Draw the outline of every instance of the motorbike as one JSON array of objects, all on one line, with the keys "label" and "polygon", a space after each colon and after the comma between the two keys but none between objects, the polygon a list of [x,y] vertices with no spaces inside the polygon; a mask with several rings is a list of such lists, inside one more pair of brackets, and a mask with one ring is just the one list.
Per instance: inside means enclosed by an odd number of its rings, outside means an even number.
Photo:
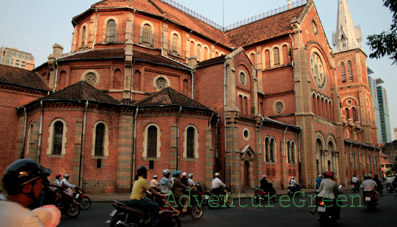
[{"label": "motorbike", "polygon": [[360,191],[360,184],[358,183],[352,183],[353,186],[352,187],[353,192],[356,193]]},{"label": "motorbike", "polygon": [[224,194],[220,195],[216,195],[213,191],[207,190],[205,194],[205,198],[206,204],[208,208],[227,207],[229,208],[230,207],[233,205],[233,201],[232,194],[228,191],[226,187],[223,189]]},{"label": "motorbike", "polygon": [[375,210],[378,204],[375,197],[376,197],[376,192],[372,191],[364,191],[363,193],[364,201],[366,205],[368,210],[374,209]]},{"label": "motorbike", "polygon": [[184,207],[180,206],[177,209],[179,210],[179,214],[178,217],[182,218],[186,216],[190,216],[194,219],[199,219],[203,216],[204,212],[202,196],[201,196],[199,191],[194,189],[191,189],[188,194],[190,199],[189,204],[189,205],[187,208],[187,212],[182,212],[183,208]]},{"label": "motorbike", "polygon": [[300,191],[300,186],[298,185],[294,186],[289,186],[288,189],[288,193],[289,197],[293,197],[294,195],[298,196],[301,194],[299,193],[295,193]]},{"label": "motorbike", "polygon": [[[317,205],[317,219],[320,223],[321,226],[334,226],[339,218],[340,214],[340,208],[333,200],[325,199],[327,200],[322,199],[318,199],[318,201],[316,201]],[[343,188],[340,184],[339,189]]]},{"label": "motorbike", "polygon": [[72,193],[68,192],[68,191],[64,189],[59,191],[62,197],[61,197],[60,201],[56,204],[55,204],[62,213],[67,214],[65,215],[71,218],[76,218],[80,213],[81,209],[78,202],[75,199]]},{"label": "motorbike", "polygon": [[87,195],[83,193],[83,192],[79,187],[75,187],[76,194],[75,192],[74,196],[76,200],[79,204],[80,208],[83,210],[88,210],[91,206],[92,201],[91,200]]},{"label": "motorbike", "polygon": [[266,200],[268,201],[277,202],[278,200],[278,195],[277,195],[275,190],[271,184],[269,188],[269,192],[264,191],[263,189],[257,188],[254,189],[254,200],[256,203],[257,204],[261,203],[261,202]]},{"label": "motorbike", "polygon": [[394,190],[393,184],[391,183],[387,183],[386,188],[386,190],[390,193],[392,193]]},{"label": "motorbike", "polygon": [[[112,204],[114,208],[110,215],[110,219],[105,222],[106,224],[110,224],[110,227],[147,227],[151,226],[152,219],[152,215],[143,211],[129,206],[119,201],[113,200]],[[168,204],[165,198],[154,196],[154,201],[159,204],[160,209],[159,214],[159,221],[158,225],[166,227],[181,227],[181,222],[178,216],[180,211],[175,210],[172,205]]]}]

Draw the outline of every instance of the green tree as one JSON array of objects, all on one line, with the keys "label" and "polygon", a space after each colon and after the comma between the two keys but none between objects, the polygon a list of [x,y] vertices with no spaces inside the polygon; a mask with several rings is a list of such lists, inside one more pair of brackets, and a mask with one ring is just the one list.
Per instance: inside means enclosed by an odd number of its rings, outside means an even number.
[{"label": "green tree", "polygon": [[384,6],[389,8],[393,15],[392,23],[391,26],[390,31],[384,31],[379,34],[371,35],[367,37],[368,42],[367,43],[370,47],[371,51],[373,51],[369,56],[370,58],[374,58],[378,59],[386,55],[391,57],[388,57],[393,60],[393,64],[397,63],[397,0],[384,0]]}]

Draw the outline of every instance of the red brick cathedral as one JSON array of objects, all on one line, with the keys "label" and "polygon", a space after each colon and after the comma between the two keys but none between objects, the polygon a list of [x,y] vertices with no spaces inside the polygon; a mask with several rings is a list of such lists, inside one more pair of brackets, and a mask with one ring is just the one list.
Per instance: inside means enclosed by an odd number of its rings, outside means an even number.
[{"label": "red brick cathedral", "polygon": [[71,20],[74,27],[72,49],[70,53],[63,53],[63,47],[55,43],[47,62],[31,71],[0,65],[0,111],[1,115],[0,174],[14,159],[27,158],[36,160],[56,173],[70,173],[72,182],[79,185],[87,192],[130,192],[137,167],[143,165],[149,168],[149,177],[161,174],[163,169],[179,170],[194,174],[194,180],[209,187],[215,172],[220,172],[223,179],[236,193],[257,186],[261,177],[265,173],[278,188],[287,188],[289,177],[294,176],[307,188],[314,187],[316,176],[325,171],[334,171],[338,181],[346,185],[354,174],[361,177],[366,173],[379,173],[380,169],[374,109],[368,82],[366,56],[361,47],[361,31],[354,26],[346,0],[339,0],[337,31],[333,38],[334,50],[330,47],[313,0],[295,3],[236,27],[224,28],[207,21],[170,0],[102,0]]}]

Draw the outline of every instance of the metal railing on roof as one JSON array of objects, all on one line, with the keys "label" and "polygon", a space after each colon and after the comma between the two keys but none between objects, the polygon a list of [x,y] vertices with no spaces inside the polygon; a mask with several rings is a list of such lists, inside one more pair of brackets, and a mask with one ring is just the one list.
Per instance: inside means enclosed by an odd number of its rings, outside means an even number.
[{"label": "metal railing on roof", "polygon": [[175,8],[176,8],[189,15],[196,18],[213,27],[224,32],[227,31],[237,28],[241,26],[246,25],[259,20],[284,12],[288,10],[296,8],[306,4],[308,0],[300,0],[291,3],[291,8],[287,5],[268,11],[263,13],[238,22],[232,24],[225,27],[223,27],[218,24],[214,22],[186,7],[172,0],[160,0],[163,2]]}]

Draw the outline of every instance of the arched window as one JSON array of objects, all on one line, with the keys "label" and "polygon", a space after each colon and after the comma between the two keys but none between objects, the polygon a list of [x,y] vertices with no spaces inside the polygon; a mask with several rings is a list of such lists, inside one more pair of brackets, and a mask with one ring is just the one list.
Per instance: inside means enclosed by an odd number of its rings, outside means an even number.
[{"label": "arched window", "polygon": [[342,82],[345,83],[346,81],[346,71],[344,62],[342,62],[341,65],[341,70]]},{"label": "arched window", "polygon": [[264,61],[265,67],[263,68],[270,68],[270,52],[271,51],[267,50],[265,52],[265,63]]},{"label": "arched window", "polygon": [[200,44],[198,44],[196,48],[196,54],[197,60],[201,60],[201,50],[202,48]]},{"label": "arched window", "polygon": [[111,19],[107,22],[106,37],[106,42],[109,43],[114,43],[115,41],[115,32],[116,34],[115,29],[116,29],[115,26],[115,21],[112,19]]},{"label": "arched window", "polygon": [[282,56],[283,60],[282,64],[287,64],[289,63],[288,56],[289,58],[288,47],[287,45],[283,45],[282,48]]},{"label": "arched window", "polygon": [[250,59],[253,65],[256,66],[255,55],[255,53],[251,53],[250,55]]},{"label": "arched window", "polygon": [[148,128],[147,135],[147,157],[153,157],[151,158],[157,157],[157,136],[158,132],[157,127],[153,126],[151,126]]},{"label": "arched window", "polygon": [[141,43],[145,45],[152,46],[153,46],[153,35],[152,28],[150,24],[147,23],[143,25],[141,33]]},{"label": "arched window", "polygon": [[209,53],[208,55],[209,51],[207,47],[204,47],[204,59],[202,60],[208,60],[209,58]]},{"label": "arched window", "polygon": [[345,112],[346,121],[348,121],[350,117],[349,113],[349,109],[347,108],[346,107]]},{"label": "arched window", "polygon": [[196,157],[194,155],[195,141],[194,136],[195,138],[195,129],[193,127],[189,127],[187,130],[187,158],[192,158]]},{"label": "arched window", "polygon": [[275,151],[276,147],[275,140],[273,137],[270,141],[270,162],[275,162],[275,153],[276,153]]},{"label": "arched window", "polygon": [[296,149],[295,142],[291,142],[291,159],[292,163],[296,163],[297,162],[296,159]]},{"label": "arched window", "polygon": [[83,26],[82,30],[81,43],[81,47],[84,47],[85,46],[86,34],[86,26]]},{"label": "arched window", "polygon": [[139,91],[140,89],[141,78],[141,74],[140,71],[135,71],[133,77],[133,90],[135,91]]},{"label": "arched window", "polygon": [[195,45],[195,44],[192,40],[190,43],[190,56],[194,56],[195,54],[195,47],[194,49]]},{"label": "arched window", "polygon": [[104,145],[105,129],[105,125],[102,123],[98,123],[95,130],[95,156],[104,156]]},{"label": "arched window", "polygon": [[352,82],[353,80],[352,64],[352,63],[353,62],[349,61],[347,62],[348,68],[349,81]]},{"label": "arched window", "polygon": [[266,162],[270,162],[270,147],[269,138],[265,138],[265,160]]},{"label": "arched window", "polygon": [[276,66],[280,65],[280,57],[279,48],[277,47],[276,46],[273,50],[274,65]]},{"label": "arched window", "polygon": [[177,33],[174,33],[172,36],[171,49],[171,53],[176,54],[180,54],[179,47],[180,39]]},{"label": "arched window", "polygon": [[54,125],[53,140],[53,145],[52,154],[57,155],[58,155],[62,154],[62,148],[63,136],[64,126],[62,122],[61,121],[57,121]]},{"label": "arched window", "polygon": [[188,96],[189,92],[189,84],[187,79],[184,79],[183,82],[183,94],[187,96]]},{"label": "arched window", "polygon": [[289,140],[287,143],[288,160],[288,163],[291,163],[292,162],[292,158],[291,160],[292,157],[291,150],[291,144]]},{"label": "arched window", "polygon": [[120,69],[116,69],[114,72],[114,80],[113,85],[114,89],[123,89],[123,74],[122,76],[121,71]]},{"label": "arched window", "polygon": [[356,110],[353,106],[352,109],[352,114],[353,122],[356,122],[357,121]]}]

